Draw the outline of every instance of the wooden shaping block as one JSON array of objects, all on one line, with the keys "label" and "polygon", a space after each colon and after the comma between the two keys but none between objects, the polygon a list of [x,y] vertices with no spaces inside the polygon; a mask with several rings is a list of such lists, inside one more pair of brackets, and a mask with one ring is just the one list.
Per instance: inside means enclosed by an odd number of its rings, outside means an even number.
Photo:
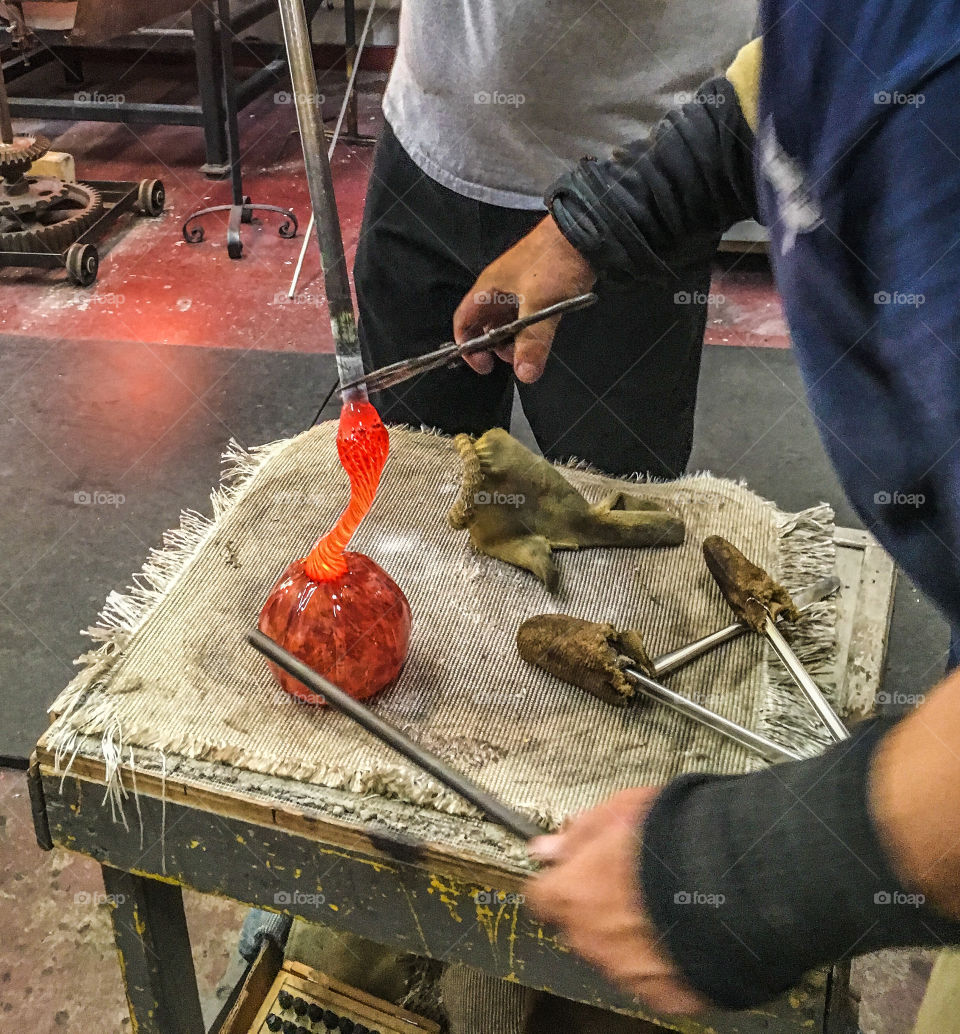
[{"label": "wooden shaping block", "polygon": [[299,1034],[342,1034],[343,1030],[373,1034],[439,1034],[440,1027],[433,1022],[359,990],[295,961],[286,961],[276,976],[251,1025],[228,1030],[223,1034],[274,1034],[294,1030]]}]

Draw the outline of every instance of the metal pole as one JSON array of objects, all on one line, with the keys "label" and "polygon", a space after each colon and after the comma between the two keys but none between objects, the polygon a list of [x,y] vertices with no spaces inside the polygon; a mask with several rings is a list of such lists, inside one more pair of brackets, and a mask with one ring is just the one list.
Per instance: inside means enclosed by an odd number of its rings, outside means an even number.
[{"label": "metal pole", "polygon": [[713,730],[733,741],[757,753],[770,762],[800,759],[800,755],[780,746],[767,738],[740,725],[667,688],[634,668],[625,668],[624,672],[644,695]]},{"label": "metal pole", "polygon": [[[328,161],[331,161],[337,144],[354,86],[359,66],[359,60],[363,50],[368,30],[370,26],[375,5],[375,0],[371,0],[357,50],[356,61],[347,83],[343,99],[331,140],[327,153]],[[312,211],[301,247],[300,252],[288,293],[288,298],[294,297],[315,223],[314,215]]]},{"label": "metal pole", "polygon": [[301,682],[335,709],[346,715],[378,739],[435,777],[439,781],[472,804],[488,818],[525,840],[542,835],[545,831],[481,788],[467,777],[446,765],[442,760],[420,746],[375,713],[302,662],[260,630],[249,632],[247,638],[251,645]]},{"label": "metal pole", "polygon": [[[305,164],[306,175],[319,243],[340,384],[360,378],[364,373],[356,326],[349,280],[329,160],[327,156],[316,76],[313,64],[308,25],[302,0],[278,0]],[[365,400],[368,395],[364,384],[351,389],[349,400]]]},{"label": "metal pole", "polygon": [[800,662],[768,613],[764,622],[764,635],[785,666],[796,683],[827,727],[834,739],[839,742],[849,738],[849,732],[832,707]]},{"label": "metal pole", "polygon": [[[700,639],[653,659],[651,674],[656,678],[661,678],[719,646],[740,636],[750,630],[748,626],[741,622],[735,622]],[[809,587],[794,594],[794,602],[801,612],[835,592],[841,585],[840,581],[835,575],[820,580]]]},{"label": "metal pole", "polygon": [[0,66],[0,142],[7,143],[13,143],[13,133],[11,117],[5,82],[3,75],[2,63]]}]

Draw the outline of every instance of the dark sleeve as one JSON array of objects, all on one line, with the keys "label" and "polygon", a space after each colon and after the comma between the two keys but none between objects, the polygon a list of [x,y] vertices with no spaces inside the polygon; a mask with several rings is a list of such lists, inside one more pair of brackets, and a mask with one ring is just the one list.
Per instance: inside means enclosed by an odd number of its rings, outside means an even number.
[{"label": "dark sleeve", "polygon": [[652,140],[633,144],[606,161],[587,158],[553,184],[544,199],[562,233],[587,258],[596,273],[625,279],[702,266],[714,253],[719,236],[737,221],[756,216],[752,158],[754,136],[742,113],[734,86],[723,76],[704,83],[694,101],[667,115],[655,129]]},{"label": "dark sleeve", "polygon": [[722,1007],[738,1010],[759,1004],[794,986],[805,972],[817,966],[892,946],[960,944],[960,924],[925,904],[923,895],[904,887],[889,865],[870,814],[867,788],[869,768],[877,744],[893,723],[875,722],[862,725],[850,740],[831,747],[821,757],[777,765],[747,776],[726,777],[685,775],[665,788],[645,821],[640,859],[640,882],[644,903],[674,960],[693,987]]}]

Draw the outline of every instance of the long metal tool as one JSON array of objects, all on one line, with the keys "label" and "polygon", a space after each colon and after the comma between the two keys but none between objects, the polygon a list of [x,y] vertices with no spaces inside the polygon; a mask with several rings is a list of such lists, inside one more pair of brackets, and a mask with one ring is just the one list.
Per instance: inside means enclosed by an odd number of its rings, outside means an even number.
[{"label": "long metal tool", "polygon": [[767,613],[763,627],[763,632],[768,641],[796,683],[827,727],[832,737],[838,742],[848,739],[850,734],[846,727],[803,666],[771,617]]},{"label": "long metal tool", "polygon": [[348,273],[329,160],[327,156],[316,75],[313,64],[308,25],[302,0],[278,0],[280,14],[305,164],[306,175],[320,248],[325,287],[335,347],[338,374],[341,385],[353,382],[344,396],[357,401],[366,400],[367,392],[363,379],[363,364],[358,340]]},{"label": "long metal tool", "polygon": [[719,733],[729,739],[757,753],[770,762],[779,762],[787,760],[799,760],[801,755],[782,747],[771,740],[715,712],[664,686],[635,668],[629,667],[622,670],[645,696],[669,707],[679,713]]},{"label": "long metal tool", "polygon": [[703,552],[706,563],[725,600],[737,616],[754,630],[765,637],[786,667],[789,673],[836,741],[848,739],[849,733],[829,702],[806,671],[777,627],[774,617],[781,613],[796,618],[797,610],[795,603],[767,572],[746,558],[743,553],[724,538],[714,535],[703,541]]},{"label": "long metal tool", "polygon": [[[652,661],[651,675],[655,678],[662,678],[718,647],[741,636],[752,629],[743,622],[734,622],[702,638],[659,656]],[[798,609],[802,612],[836,592],[841,587],[841,580],[834,575],[820,580],[795,594],[793,598]]]},{"label": "long metal tool", "polygon": [[335,709],[345,714],[377,738],[432,775],[439,781],[472,804],[490,820],[497,823],[524,840],[543,835],[545,831],[413,741],[361,703],[312,669],[259,630],[248,632],[247,639],[256,649],[293,676]]},{"label": "long metal tool", "polygon": [[[332,160],[347,111],[354,96],[354,86],[359,68],[360,59],[362,54],[375,7],[375,0],[370,0],[369,7],[359,42],[356,48],[342,103],[327,152],[328,163]],[[288,298],[294,297],[302,268],[315,224],[315,217],[312,210],[288,292]]]},{"label": "long metal tool", "polygon": [[592,293],[585,293],[561,301],[502,325],[496,327],[477,337],[459,344],[452,340],[433,351],[385,366],[341,385],[340,389],[342,393],[364,383],[369,391],[379,391],[396,385],[428,371],[455,364],[466,355],[495,348],[510,341],[523,329],[550,318],[588,307],[596,302],[597,296]]}]

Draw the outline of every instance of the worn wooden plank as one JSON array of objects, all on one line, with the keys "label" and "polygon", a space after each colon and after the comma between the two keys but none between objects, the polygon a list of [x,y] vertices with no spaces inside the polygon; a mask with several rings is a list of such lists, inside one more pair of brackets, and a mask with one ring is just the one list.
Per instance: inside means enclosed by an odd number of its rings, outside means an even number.
[{"label": "worn wooden plank", "polygon": [[[140,770],[135,776],[138,795],[180,803],[206,814],[237,818],[250,823],[278,828],[328,846],[364,851],[370,857],[416,861],[425,868],[435,868],[459,877],[476,880],[508,890],[517,890],[528,875],[528,871],[506,859],[493,859],[461,845],[455,849],[446,844],[415,840],[385,828],[373,829],[335,818],[319,811],[249,796],[243,792],[172,777],[164,779]],[[104,761],[77,755],[70,770],[90,784],[105,786]],[[59,778],[51,754],[41,741],[38,751],[41,772],[50,778]],[[134,780],[129,768],[118,769],[118,777],[125,790],[133,794]]]},{"label": "worn wooden plank", "polygon": [[835,538],[838,548],[838,565],[843,583],[844,606],[838,609],[838,641],[841,649],[847,713],[855,717],[864,717],[873,711],[885,661],[889,629],[892,615],[896,573],[895,563],[870,533],[853,529],[837,529]]},{"label": "worn wooden plank", "polygon": [[134,1034],[204,1034],[204,1026],[180,888],[103,865],[103,875]]},{"label": "worn wooden plank", "polygon": [[128,809],[129,830],[111,819],[110,810],[101,807],[102,789],[71,774],[63,781],[47,773],[44,784],[51,835],[57,845],[95,857],[105,865],[175,885],[182,885],[298,916],[413,953],[474,966],[491,974],[568,998],[635,1015],[684,1034],[786,1034],[823,1029],[825,974],[812,974],[800,989],[762,1009],[733,1014],[709,1013],[694,1020],[652,1017],[630,996],[615,990],[592,968],[559,943],[554,932],[535,921],[519,893],[476,879],[466,879],[401,860],[387,860],[369,850],[321,844],[313,837],[231,816],[198,811],[181,798],[162,801],[141,792],[142,833],[135,809]]}]

